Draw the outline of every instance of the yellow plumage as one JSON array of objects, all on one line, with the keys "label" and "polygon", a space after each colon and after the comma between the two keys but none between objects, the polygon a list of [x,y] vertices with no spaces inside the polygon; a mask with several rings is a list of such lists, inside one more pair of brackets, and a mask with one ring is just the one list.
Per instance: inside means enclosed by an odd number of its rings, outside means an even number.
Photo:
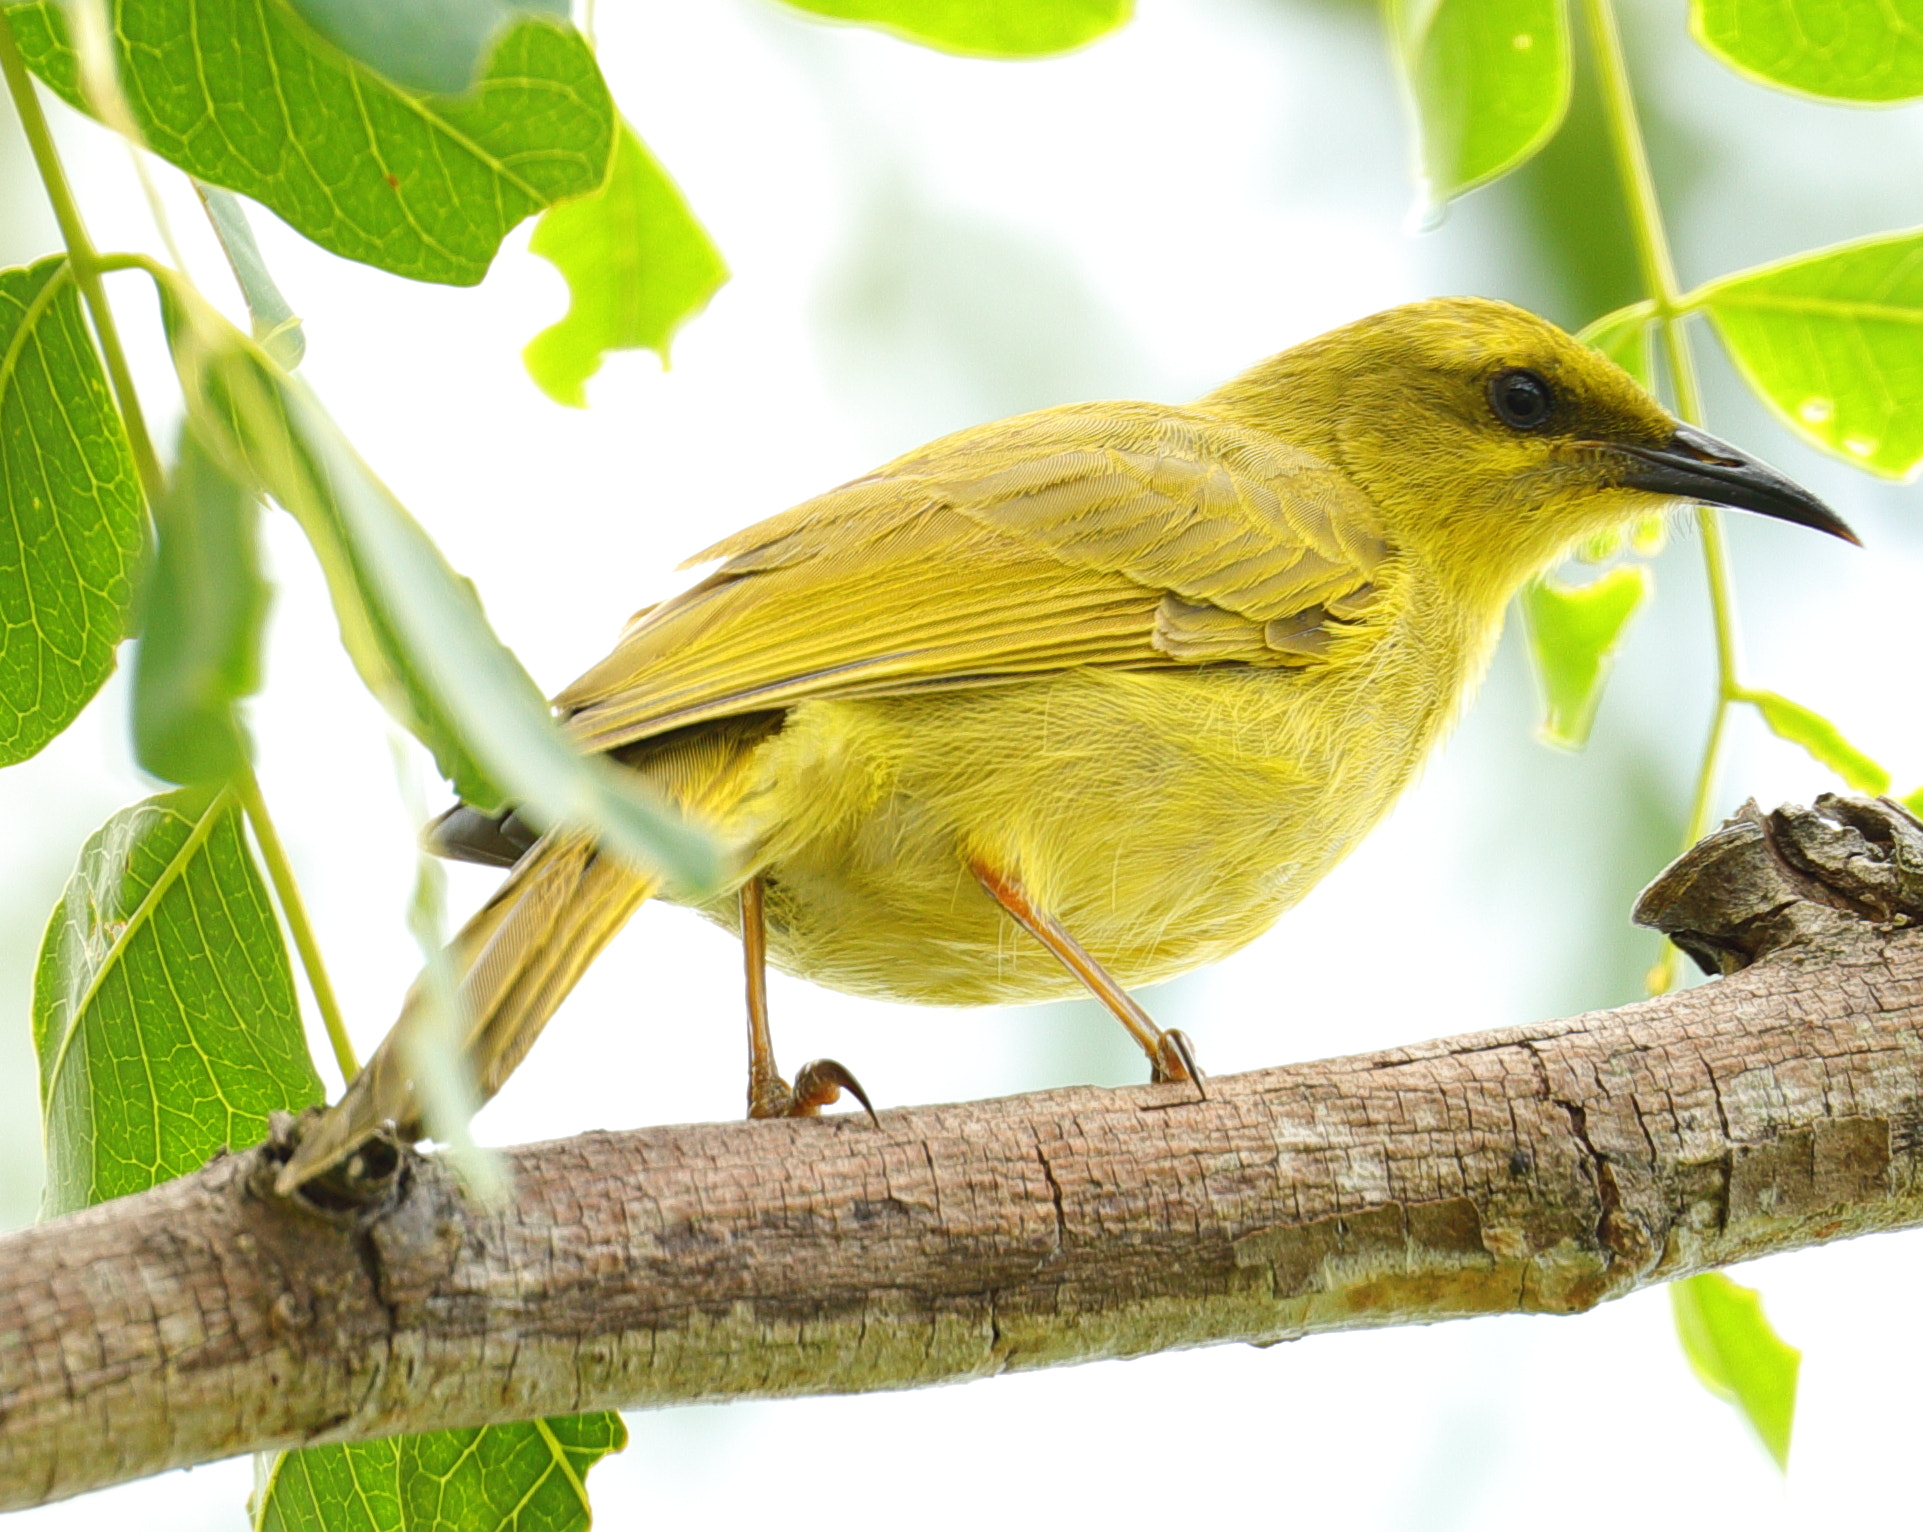
[{"label": "yellow plumage", "polygon": [[[1360,841],[1404,789],[1485,668],[1514,590],[1582,540],[1686,492],[1810,522],[1815,501],[1711,439],[1685,432],[1618,367],[1540,320],[1503,304],[1459,298],[1392,310],[1275,356],[1189,408],[1118,402],[1056,408],[960,432],[721,542],[702,556],[724,562],[689,591],[635,617],[612,653],[555,699],[570,736],[647,776],[734,848],[739,877],[764,880],[770,957],[785,970],[850,992],[953,1005],[1039,1000],[1074,993],[1079,981],[983,888],[982,869],[1012,879],[1123,985],[1150,983],[1222,957],[1259,935]],[[570,837],[540,840],[457,942],[483,1093],[495,1090],[591,957],[654,886]],[[391,1041],[291,1166],[290,1181],[331,1162],[385,1117],[417,1130],[404,1047]],[[735,927],[742,907],[730,889],[703,910]],[[1538,384],[1551,408],[1546,421],[1516,424]]]}]

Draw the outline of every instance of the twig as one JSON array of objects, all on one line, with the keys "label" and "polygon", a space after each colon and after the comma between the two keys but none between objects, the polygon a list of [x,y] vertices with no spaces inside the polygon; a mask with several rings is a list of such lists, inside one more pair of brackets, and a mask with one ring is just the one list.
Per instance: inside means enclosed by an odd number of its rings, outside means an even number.
[{"label": "twig", "polygon": [[1500,1312],[1575,1312],[1645,1285],[1769,1252],[1923,1221],[1923,829],[1889,801],[1830,799],[1717,832],[1656,882],[1638,913],[1729,977],[1609,1013],[1212,1081],[1206,1103],[1184,1085],[1082,1090],[884,1114],[599,1133],[508,1154],[513,1200],[493,1210],[471,1204],[443,1163],[407,1151],[365,1163],[355,1195],[304,1208],[270,1192],[290,1132],[165,1187],[0,1239],[0,1510],[34,1504],[146,1474],[248,1451],[600,1408],[905,1387],[1159,1349]]}]

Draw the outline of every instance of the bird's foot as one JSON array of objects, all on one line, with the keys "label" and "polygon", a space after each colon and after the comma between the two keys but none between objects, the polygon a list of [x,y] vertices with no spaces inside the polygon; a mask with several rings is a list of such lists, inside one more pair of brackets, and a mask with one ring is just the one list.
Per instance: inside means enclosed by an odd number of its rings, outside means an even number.
[{"label": "bird's foot", "polygon": [[873,1121],[877,1119],[875,1111],[866,1092],[852,1072],[838,1062],[830,1059],[819,1059],[804,1065],[795,1078],[790,1115],[816,1115],[822,1107],[836,1102],[844,1089],[857,1099]]},{"label": "bird's foot", "polygon": [[823,1107],[838,1101],[844,1089],[855,1097],[873,1121],[876,1114],[867,1094],[856,1077],[845,1066],[831,1059],[819,1059],[804,1065],[796,1076],[792,1087],[772,1071],[751,1081],[749,1096],[749,1118],[816,1117]]},{"label": "bird's foot", "polygon": [[1185,1033],[1176,1028],[1161,1032],[1153,1060],[1151,1078],[1153,1083],[1192,1083],[1196,1087],[1198,1099],[1207,1099],[1202,1083],[1203,1074],[1196,1060],[1192,1042]]}]

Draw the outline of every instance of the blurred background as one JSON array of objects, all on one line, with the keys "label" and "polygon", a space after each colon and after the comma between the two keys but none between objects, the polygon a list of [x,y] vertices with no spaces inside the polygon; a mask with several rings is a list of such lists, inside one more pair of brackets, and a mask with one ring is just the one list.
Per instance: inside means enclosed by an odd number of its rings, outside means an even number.
[{"label": "blurred background", "polygon": [[[1144,0],[1132,26],[1074,57],[1020,65],[954,59],[753,0],[626,0],[599,12],[601,61],[626,112],[683,187],[735,273],[662,370],[650,354],[611,358],[582,414],[549,403],[521,371],[519,347],[566,307],[563,282],[516,234],[478,290],[420,287],[328,257],[255,209],[266,257],[307,329],[306,374],[359,447],[481,591],[497,629],[550,691],[602,654],[629,613],[672,587],[674,564],[710,541],[949,429],[1058,401],[1119,396],[1182,400],[1309,334],[1401,300],[1454,291],[1509,297],[1574,327],[1638,295],[1591,81],[1582,76],[1570,124],[1532,165],[1416,232],[1406,130],[1376,9],[1364,0]],[[1739,1270],[1805,1360],[1791,1471],[1782,1480],[1737,1415],[1694,1383],[1658,1292],[1577,1319],[1519,1318],[1173,1354],[910,1394],[665,1410],[631,1416],[632,1444],[589,1481],[601,1526],[892,1523],[1247,1521],[1426,1530],[1508,1524],[1801,1527],[1875,1516],[1913,1521],[1923,1235],[1909,1233],[1778,1258]],[[1675,851],[1711,695],[1711,650],[1697,547],[1680,521],[1583,755],[1535,744],[1533,680],[1513,629],[1464,727],[1385,827],[1279,928],[1235,958],[1144,996],[1218,1074],[1627,1002],[1658,949],[1627,922],[1635,892]],[[1824,243],[1923,222],[1923,113],[1816,106],[1740,82],[1689,42],[1680,6],[1628,0],[1623,19],[1684,284]],[[318,571],[288,518],[266,524],[276,599],[266,690],[253,709],[262,773],[364,1057],[380,1039],[419,957],[403,925],[414,845],[383,718],[341,654]],[[1914,489],[1878,483],[1804,450],[1743,394],[1705,336],[1710,425],[1828,495],[1864,537],[1866,553],[1759,519],[1730,518],[1748,678],[1823,710],[1909,790],[1923,779],[1923,720],[1913,682],[1923,538]],[[593,970],[476,1133],[494,1144],[741,1113],[744,1052],[738,946],[685,911],[650,905]],[[35,1217],[41,1159],[27,1009],[38,937],[87,833],[152,787],[130,764],[118,681],[73,730],[0,781],[0,1225]],[[855,1000],[773,977],[776,1042],[786,1067],[824,1053],[848,1061],[883,1106],[1140,1078],[1133,1045],[1092,1004],[946,1013]],[[12,1517],[21,1532],[137,1521],[148,1532],[242,1526],[251,1466],[239,1460]],[[52,104],[98,243],[158,248],[122,147]],[[1717,805],[1807,799],[1835,782],[1740,711]],[[17,264],[58,244],[11,117],[0,124],[0,263]],[[147,289],[115,289],[152,415],[177,413]],[[154,169],[195,278],[225,297],[225,270],[178,175]],[[483,897],[493,876],[456,868],[457,917]]]}]

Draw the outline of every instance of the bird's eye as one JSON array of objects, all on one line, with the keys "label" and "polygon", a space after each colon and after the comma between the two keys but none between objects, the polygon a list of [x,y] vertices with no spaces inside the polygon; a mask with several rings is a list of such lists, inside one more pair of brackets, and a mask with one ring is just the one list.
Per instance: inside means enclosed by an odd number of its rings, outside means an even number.
[{"label": "bird's eye", "polygon": [[1526,369],[1510,369],[1497,374],[1490,386],[1490,400],[1495,413],[1505,424],[1520,430],[1536,430],[1547,422],[1554,410],[1554,396],[1547,382],[1536,372]]}]

